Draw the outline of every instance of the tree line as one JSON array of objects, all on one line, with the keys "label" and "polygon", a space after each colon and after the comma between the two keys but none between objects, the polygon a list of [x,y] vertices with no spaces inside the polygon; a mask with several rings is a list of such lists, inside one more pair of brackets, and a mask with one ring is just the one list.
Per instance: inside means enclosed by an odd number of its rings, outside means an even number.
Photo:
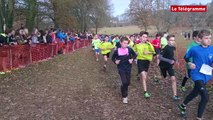
[{"label": "tree line", "polygon": [[51,24],[51,22],[53,26],[57,28],[62,28],[68,30],[68,29],[73,31],[84,32],[88,30],[90,28],[96,28],[96,33],[98,29],[98,28],[102,26],[110,21],[111,6],[109,2],[109,0],[0,0],[0,29],[1,33],[6,28],[11,28],[18,25],[23,24],[31,31],[36,27],[44,27]]},{"label": "tree line", "polygon": [[[212,3],[207,4],[207,12],[194,12],[184,13],[170,12],[170,6],[172,5],[176,5],[180,4],[180,0],[131,0],[129,7],[129,10],[127,11],[128,15],[132,18],[132,22],[140,27],[145,29],[146,32],[148,28],[148,26],[152,25],[155,26],[158,31],[168,31],[173,27],[181,26],[185,26],[189,27],[193,30],[197,29],[200,27],[204,27],[213,28],[213,0],[210,2]],[[196,3],[195,5],[200,5],[200,3]]]}]

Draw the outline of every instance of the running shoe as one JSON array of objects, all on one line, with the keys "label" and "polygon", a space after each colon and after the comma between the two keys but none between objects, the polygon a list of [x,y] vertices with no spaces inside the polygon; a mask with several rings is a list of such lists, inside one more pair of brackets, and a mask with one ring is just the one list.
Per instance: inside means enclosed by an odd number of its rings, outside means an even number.
[{"label": "running shoe", "polygon": [[145,92],[144,95],[145,98],[150,98],[151,95],[149,94],[151,93]]},{"label": "running shoe", "polygon": [[180,100],[179,96],[174,96],[171,98],[175,101],[176,101]]},{"label": "running shoe", "polygon": [[128,103],[128,98],[126,97],[127,98],[123,98],[123,103],[126,104]]},{"label": "running shoe", "polygon": [[181,116],[185,116],[186,114],[186,106],[181,105],[183,104],[178,104],[178,106],[177,106],[180,111]]}]

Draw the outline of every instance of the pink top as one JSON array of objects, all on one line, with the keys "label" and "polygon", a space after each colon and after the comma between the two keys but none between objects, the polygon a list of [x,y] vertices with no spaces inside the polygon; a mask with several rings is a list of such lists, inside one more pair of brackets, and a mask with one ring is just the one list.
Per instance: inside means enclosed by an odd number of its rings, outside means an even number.
[{"label": "pink top", "polygon": [[129,51],[128,52],[128,48],[118,48],[118,55],[121,56],[128,55]]}]

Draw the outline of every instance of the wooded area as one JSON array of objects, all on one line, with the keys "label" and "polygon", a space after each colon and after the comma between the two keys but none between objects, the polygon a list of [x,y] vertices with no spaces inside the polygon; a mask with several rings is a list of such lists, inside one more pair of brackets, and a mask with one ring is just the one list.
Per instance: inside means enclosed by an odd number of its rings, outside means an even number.
[{"label": "wooded area", "polygon": [[42,27],[49,27],[53,25],[58,28],[59,27],[68,30],[73,30],[81,32],[87,31],[89,27],[93,27],[97,29],[106,23],[108,19],[110,15],[110,11],[111,9],[108,0],[52,0],[0,0],[0,31],[3,31],[3,29],[8,28],[16,27],[16,28],[20,26],[20,24],[24,24],[31,32],[34,27],[44,28]]},{"label": "wooded area", "polygon": [[[129,7],[130,9],[126,12],[130,15],[129,16],[133,18],[134,23],[145,29],[146,32],[148,28],[148,26],[153,25],[157,27],[155,28],[159,31],[168,31],[173,27],[178,27],[185,26],[190,28],[193,30],[198,29],[198,27],[205,28],[203,27],[213,28],[213,0],[210,2],[212,3],[207,4],[207,12],[188,12],[183,13],[179,12],[180,13],[174,12],[170,12],[170,6],[172,5],[176,5],[180,4],[180,0],[131,0]],[[195,4],[200,6],[200,3]]]}]

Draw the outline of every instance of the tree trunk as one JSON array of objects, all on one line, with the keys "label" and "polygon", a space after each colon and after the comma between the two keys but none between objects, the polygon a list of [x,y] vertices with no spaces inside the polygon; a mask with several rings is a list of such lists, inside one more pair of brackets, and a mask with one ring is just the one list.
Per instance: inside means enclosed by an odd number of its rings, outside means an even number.
[{"label": "tree trunk", "polygon": [[97,22],[95,26],[96,28],[96,35],[98,32],[98,27]]},{"label": "tree trunk", "polygon": [[28,31],[32,31],[35,26],[35,20],[37,13],[37,4],[36,0],[27,0],[27,6],[28,4],[27,9],[26,23],[26,27],[30,30]]},{"label": "tree trunk", "polygon": [[144,30],[147,31],[147,26],[148,25],[144,24]]},{"label": "tree trunk", "polygon": [[8,6],[7,10],[8,8],[8,15],[7,26],[8,28],[12,28],[13,26],[14,16],[14,12],[15,0],[9,0]]},{"label": "tree trunk", "polygon": [[169,34],[170,29],[170,26],[169,25],[166,29],[166,33],[167,31]]},{"label": "tree trunk", "polygon": [[53,9],[54,13],[54,18],[53,23],[54,21],[54,26],[57,28],[59,28],[58,17],[58,9],[57,0],[52,0]]},{"label": "tree trunk", "polygon": [[13,24],[14,9],[15,1],[13,0],[7,0],[7,1],[5,0],[1,0],[0,3],[0,23],[1,21],[0,26],[2,32],[4,30],[4,26],[7,28],[12,28]]},{"label": "tree trunk", "polygon": [[0,19],[1,23],[1,28],[3,33],[5,29],[4,28],[5,25],[8,25],[6,24],[7,16],[6,12],[7,13],[6,11],[6,5],[7,7],[6,2],[5,0],[1,0],[0,9],[0,14],[1,18],[0,16],[1,20]]},{"label": "tree trunk", "polygon": [[3,5],[2,1],[4,0],[0,0],[0,33],[3,32],[3,8],[2,3]]},{"label": "tree trunk", "polygon": [[3,32],[3,24],[1,23],[3,23],[1,15],[0,16],[0,33]]}]

